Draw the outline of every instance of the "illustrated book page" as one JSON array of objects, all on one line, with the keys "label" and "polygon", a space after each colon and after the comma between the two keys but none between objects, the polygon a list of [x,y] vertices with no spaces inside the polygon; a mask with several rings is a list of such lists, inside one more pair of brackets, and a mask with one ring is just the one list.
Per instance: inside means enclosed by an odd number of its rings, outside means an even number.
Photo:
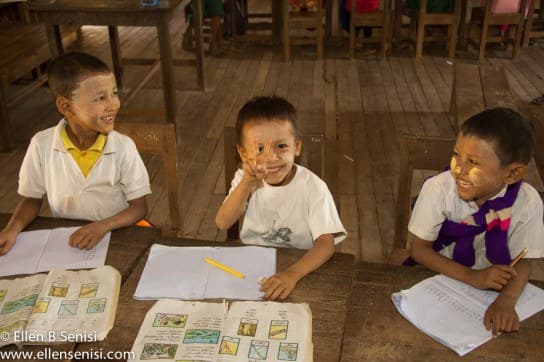
[{"label": "illustrated book page", "polygon": [[[443,275],[438,275],[426,279],[407,290],[401,291],[392,295],[393,304],[401,314],[419,329],[434,339],[452,349],[461,356],[466,354],[483,344],[492,338],[492,332],[484,327],[484,314],[490,304],[495,300],[499,293],[487,290],[481,290],[464,283]],[[544,309],[544,290],[528,283],[516,305],[516,311],[521,321]]]},{"label": "illustrated book page", "polygon": [[[134,299],[156,299],[160,298],[193,299],[218,298],[256,300],[261,298],[263,293],[259,291],[258,281],[261,276],[267,277],[276,273],[276,249],[255,246],[237,247],[172,247],[155,244],[151,248],[150,253],[134,295]],[[231,268],[243,274],[245,278],[239,278],[205,262],[203,258],[210,258]]]},{"label": "illustrated book page", "polygon": [[151,359],[178,361],[221,362],[238,361],[297,361],[311,362],[313,358],[312,331],[312,316],[308,304],[298,304],[267,302],[232,302],[227,312],[227,303],[214,303],[179,301],[161,298],[148,312],[132,348],[136,361],[143,361]]},{"label": "illustrated book page", "polygon": [[48,275],[40,274],[24,278],[0,281],[0,331],[10,338],[1,344],[47,344],[58,343],[91,342],[103,340],[113,326],[118,299],[121,279],[119,272],[110,265],[91,270],[69,271],[54,269]]},{"label": "illustrated book page", "polygon": [[18,235],[16,242],[12,248],[6,255],[0,256],[0,276],[27,274],[49,271],[54,268],[73,269],[93,268],[103,266],[104,264],[109,244],[111,233],[107,233],[100,242],[90,250],[84,250],[72,247],[68,244],[71,234],[76,231],[79,227],[71,227],[69,228],[58,228],[23,232]]},{"label": "illustrated book page", "polygon": [[38,274],[32,276],[10,280],[0,280],[0,347],[11,344],[20,343],[23,336],[22,334],[26,326],[47,276],[46,274]]}]

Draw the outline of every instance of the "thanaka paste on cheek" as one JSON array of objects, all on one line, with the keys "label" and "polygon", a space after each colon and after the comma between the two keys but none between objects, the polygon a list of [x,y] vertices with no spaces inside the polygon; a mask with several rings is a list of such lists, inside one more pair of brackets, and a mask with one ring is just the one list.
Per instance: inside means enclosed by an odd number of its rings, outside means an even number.
[{"label": "thanaka paste on cheek", "polygon": [[474,168],[471,168],[468,174],[469,179],[472,184],[476,186],[482,185],[483,180],[484,182],[486,178],[485,173],[478,168],[476,167],[472,167]]},{"label": "thanaka paste on cheek", "polygon": [[458,167],[456,160],[455,161],[455,157],[452,157],[450,163],[450,170],[454,173],[452,174],[458,175],[461,173],[461,169],[459,165]]}]

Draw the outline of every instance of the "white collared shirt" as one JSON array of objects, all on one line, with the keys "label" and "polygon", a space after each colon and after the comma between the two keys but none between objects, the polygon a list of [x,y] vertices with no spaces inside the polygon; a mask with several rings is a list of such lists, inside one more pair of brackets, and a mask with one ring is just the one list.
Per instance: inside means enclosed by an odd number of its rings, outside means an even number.
[{"label": "white collared shirt", "polygon": [[[450,171],[446,171],[425,181],[419,194],[410,219],[408,230],[421,239],[429,241],[435,241],[446,218],[455,222],[459,222],[476,212],[479,208],[474,201],[464,201],[459,197],[455,180]],[[523,248],[529,248],[525,258],[539,258],[544,257],[544,239],[543,204],[537,191],[527,183],[522,183],[517,197],[512,207],[512,215],[508,232],[508,246],[511,258],[515,258]],[[474,238],[474,247],[476,255],[474,269],[481,269],[491,265],[485,254],[485,233],[481,233]],[[451,259],[455,242],[440,250],[441,254]],[[503,196],[506,191],[505,187],[493,198]]]},{"label": "white collared shirt", "polygon": [[134,143],[130,138],[115,131],[109,133],[102,153],[86,178],[82,173],[76,162],[64,146],[60,135],[66,121],[62,119],[57,126],[49,128],[38,133],[32,137],[20,170],[18,193],[25,197],[41,199],[46,193],[53,216],[63,218],[91,220],[96,221],[112,216],[128,207],[128,201],[139,198],[151,193],[148,173]]}]

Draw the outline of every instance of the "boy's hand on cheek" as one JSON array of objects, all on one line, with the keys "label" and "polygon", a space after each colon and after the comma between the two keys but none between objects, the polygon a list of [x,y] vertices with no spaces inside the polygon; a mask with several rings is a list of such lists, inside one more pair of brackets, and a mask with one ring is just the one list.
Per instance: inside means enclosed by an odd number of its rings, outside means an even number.
[{"label": "boy's hand on cheek", "polygon": [[88,250],[94,247],[102,238],[105,234],[109,231],[105,225],[100,222],[93,222],[78,229],[70,236],[69,243],[70,246]]},{"label": "boy's hand on cheek", "polygon": [[286,299],[295,287],[299,279],[294,273],[287,271],[283,271],[285,272],[280,272],[266,279],[262,285],[259,290],[264,292],[263,300],[274,300],[279,299],[281,300]]},{"label": "boy's hand on cheek", "polygon": [[484,324],[487,330],[492,329],[493,336],[497,336],[501,331],[510,332],[519,330],[519,319],[515,309],[516,299],[508,296],[504,296],[500,295],[488,308],[484,316]]},{"label": "boy's hand on cheek", "polygon": [[471,270],[471,280],[470,284],[475,287],[481,289],[491,289],[501,291],[503,287],[507,285],[510,280],[517,275],[516,270],[512,267],[508,265],[502,265],[496,264],[487,268],[479,270]]}]

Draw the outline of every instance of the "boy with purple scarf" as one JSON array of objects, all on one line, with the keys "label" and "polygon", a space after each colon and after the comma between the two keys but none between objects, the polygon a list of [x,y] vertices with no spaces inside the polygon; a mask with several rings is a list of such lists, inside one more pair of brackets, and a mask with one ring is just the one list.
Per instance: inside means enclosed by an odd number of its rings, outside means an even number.
[{"label": "boy with purple scarf", "polygon": [[423,186],[413,210],[408,229],[415,236],[412,244],[411,258],[428,268],[481,289],[494,289],[501,293],[488,308],[484,317],[484,325],[496,335],[501,331],[515,331],[519,329],[519,321],[515,309],[515,305],[527,282],[530,272],[530,264],[522,259],[515,267],[509,265],[522,249],[528,248],[525,258],[544,258],[543,204],[538,192],[531,186],[522,181],[533,153],[535,136],[532,124],[515,111],[503,107],[484,111],[471,117],[462,125],[454,148],[449,170],[427,180]]}]

